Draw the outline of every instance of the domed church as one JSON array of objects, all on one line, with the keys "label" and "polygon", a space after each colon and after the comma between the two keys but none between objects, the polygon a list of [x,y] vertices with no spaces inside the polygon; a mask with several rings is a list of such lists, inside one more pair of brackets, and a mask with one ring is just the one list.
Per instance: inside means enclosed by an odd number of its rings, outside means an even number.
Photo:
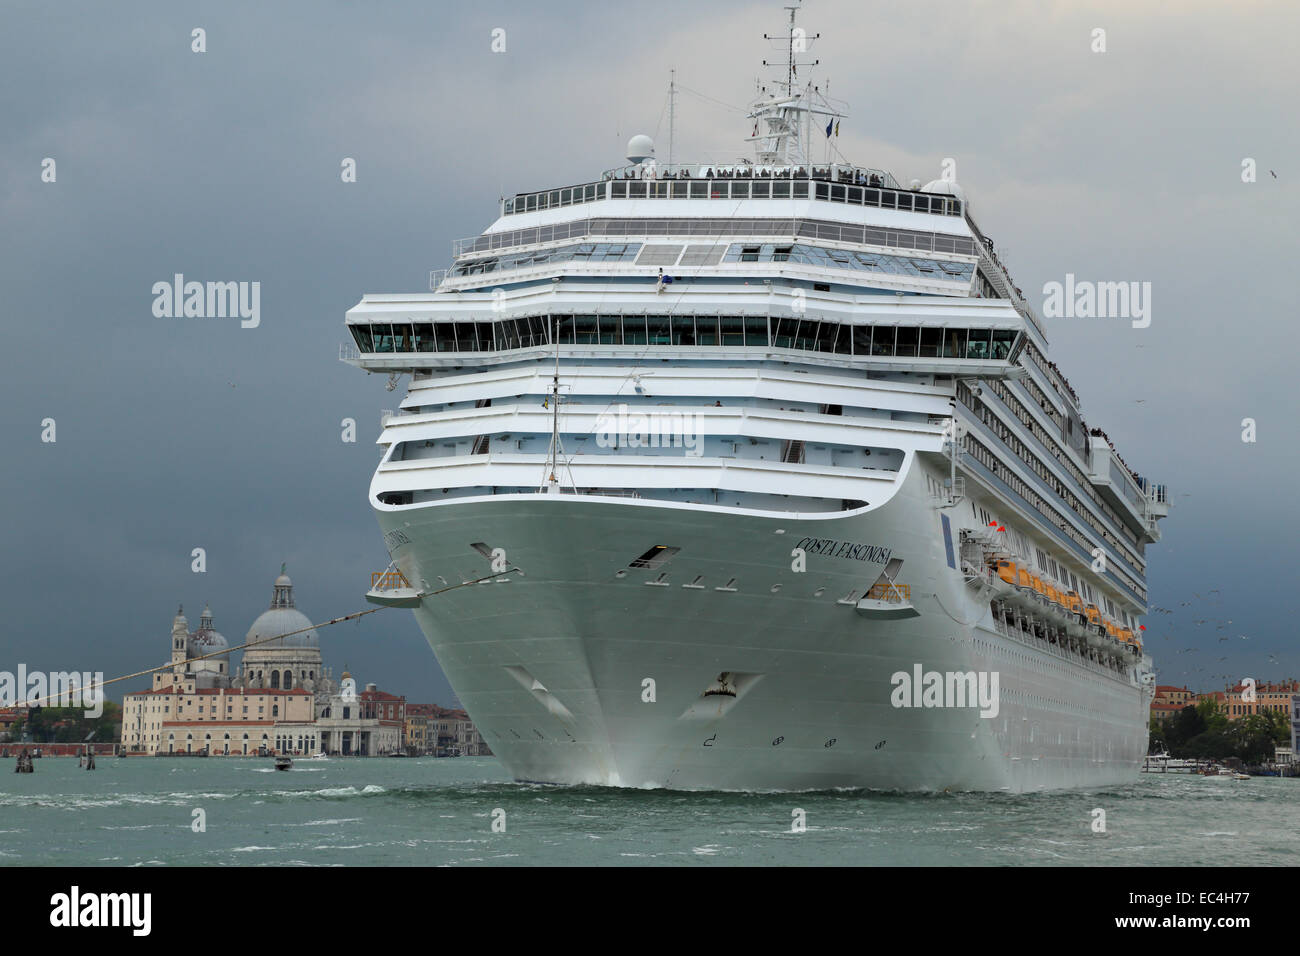
[{"label": "domed church", "polygon": [[234,685],[240,688],[303,689],[319,696],[335,693],[338,687],[323,667],[318,635],[309,618],[295,607],[292,582],[282,567],[280,575],[275,579],[271,604],[253,623],[243,643],[261,642],[246,649]]}]

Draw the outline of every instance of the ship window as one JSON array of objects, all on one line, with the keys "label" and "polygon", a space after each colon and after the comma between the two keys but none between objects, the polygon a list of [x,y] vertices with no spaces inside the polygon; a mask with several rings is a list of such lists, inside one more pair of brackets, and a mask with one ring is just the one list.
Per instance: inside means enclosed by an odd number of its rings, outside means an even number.
[{"label": "ship window", "polygon": [[814,350],[819,322],[815,320],[802,319],[795,336],[795,348],[803,350]]},{"label": "ship window", "polygon": [[413,334],[412,351],[431,352],[435,350],[435,341],[433,333],[433,325],[429,323],[417,323],[412,326]]},{"label": "ship window", "polygon": [[778,319],[774,330],[773,345],[779,348],[793,348],[799,319],[791,317]]},{"label": "ship window", "polygon": [[595,344],[598,340],[598,327],[596,315],[574,316],[576,344]]},{"label": "ship window", "polygon": [[627,182],[628,192],[628,198],[646,198],[646,183],[638,181]]},{"label": "ship window", "polygon": [[718,344],[718,320],[716,316],[696,316],[695,323],[696,344],[712,346]]},{"label": "ship window", "polygon": [[834,352],[841,354],[851,354],[852,348],[852,326],[837,327],[839,331],[834,343]]},{"label": "ship window", "polygon": [[771,194],[773,199],[782,198],[789,198],[791,194],[791,184],[787,181],[774,181],[771,185]]},{"label": "ship window", "polygon": [[620,199],[627,198],[628,184],[626,181],[615,181],[611,183],[611,198]]},{"label": "ship window", "polygon": [[360,352],[367,353],[374,351],[372,344],[372,331],[370,325],[353,325],[349,327]]},{"label": "ship window", "polygon": [[814,283],[813,287],[814,291],[821,292],[829,292],[830,288],[829,284],[821,283]]},{"label": "ship window", "polygon": [[694,316],[674,316],[672,320],[672,337],[674,345],[695,345]]},{"label": "ship window", "polygon": [[871,354],[871,349],[872,327],[868,325],[858,325],[853,327],[853,353],[856,355],[867,355]]},{"label": "ship window", "polygon": [[477,351],[477,344],[475,322],[458,322],[453,324],[457,351]]},{"label": "ship window", "polygon": [[559,315],[552,317],[556,331],[556,340],[562,344],[574,344],[574,321],[573,316]]},{"label": "ship window", "polygon": [[667,345],[672,344],[669,332],[669,317],[664,315],[647,316],[648,332],[648,344],[659,345]]},{"label": "ship window", "polygon": [[1014,330],[994,330],[992,334],[992,358],[999,359],[1005,359],[1009,357],[1012,345],[1016,334]]},{"label": "ship window", "polygon": [[989,353],[990,329],[972,329],[970,333],[967,348],[966,357],[973,359],[988,359]]},{"label": "ship window", "polygon": [[623,338],[624,344],[646,344],[646,325],[644,316],[624,316],[622,321],[623,327]]},{"label": "ship window", "polygon": [[771,190],[770,192],[771,183],[767,181],[753,181],[751,191],[752,198],[770,198]]},{"label": "ship window", "polygon": [[601,316],[599,320],[599,344],[621,344],[620,320],[618,316]]},{"label": "ship window", "polygon": [[386,324],[377,324],[373,325],[374,347],[375,352],[393,352],[393,339],[391,325]]},{"label": "ship window", "polygon": [[871,347],[871,354],[879,356],[892,356],[894,352],[894,346],[896,329],[892,327],[876,326],[873,331]]},{"label": "ship window", "polygon": [[840,328],[839,324],[828,322],[822,322],[819,328],[817,338],[817,351],[829,352],[834,351],[834,347]]},{"label": "ship window", "polygon": [[768,322],[766,318],[760,317],[750,317],[745,319],[745,345],[750,346],[756,346],[767,347],[768,343]]},{"label": "ship window", "polygon": [[912,199],[915,211],[926,212],[930,212],[930,201],[929,197],[921,196],[913,196]]},{"label": "ship window", "polygon": [[536,194],[531,194],[526,199],[526,211],[535,211],[537,208],[538,198]]},{"label": "ship window", "polygon": [[831,186],[830,193],[830,198],[834,201],[841,202],[845,202],[846,198],[846,186],[836,184]]},{"label": "ship window", "polygon": [[780,246],[775,248],[772,257],[772,261],[781,262],[788,261],[793,250],[793,246]]},{"label": "ship window", "polygon": [[690,194],[691,198],[709,198],[709,183],[705,181],[693,181],[689,183],[690,189]]},{"label": "ship window", "polygon": [[722,342],[723,346],[744,346],[744,321],[743,317],[725,316],[720,319]]},{"label": "ship window", "polygon": [[549,200],[548,207],[553,208],[560,206],[560,190],[554,190],[549,193]]},{"label": "ship window", "polygon": [[965,329],[944,329],[942,357],[964,357],[967,333]]},{"label": "ship window", "polygon": [[815,198],[824,200],[829,198],[829,187],[827,183],[821,182],[815,182]]},{"label": "ship window", "polygon": [[923,357],[935,357],[939,356],[942,343],[942,328],[921,328],[919,355]]},{"label": "ship window", "polygon": [[741,250],[740,262],[755,262],[759,261],[759,256],[760,246],[744,246]]},{"label": "ship window", "polygon": [[915,357],[917,353],[919,331],[918,327],[900,327],[897,332],[896,355],[902,357]]},{"label": "ship window", "polygon": [[867,188],[864,193],[864,205],[876,206],[880,206],[880,191],[872,188]]},{"label": "ship window", "polygon": [[630,563],[628,567],[651,570],[656,569],[664,564],[680,551],[679,547],[658,545],[651,548]]},{"label": "ship window", "polygon": [[749,192],[750,182],[746,180],[731,181],[731,199],[749,199]]},{"label": "ship window", "polygon": [[493,323],[489,322],[476,322],[477,330],[477,336],[480,350],[486,351],[494,348],[493,331]]},{"label": "ship window", "polygon": [[566,206],[572,204],[573,200],[573,189],[565,189],[561,191],[561,197],[560,199],[561,205]]},{"label": "ship window", "polygon": [[792,190],[792,197],[798,199],[804,199],[808,198],[808,181],[798,181],[791,184]]},{"label": "ship window", "polygon": [[912,210],[912,196],[909,194],[897,194],[897,208],[900,210]]}]

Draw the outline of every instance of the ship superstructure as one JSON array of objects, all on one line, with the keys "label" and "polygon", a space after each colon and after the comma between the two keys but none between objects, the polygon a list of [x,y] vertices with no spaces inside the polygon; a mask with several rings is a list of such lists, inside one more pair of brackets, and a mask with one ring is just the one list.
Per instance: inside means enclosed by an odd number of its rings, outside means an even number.
[{"label": "ship superstructure", "polygon": [[[344,361],[411,381],[398,410],[383,413],[382,456],[369,490],[395,569],[373,599],[412,607],[454,689],[493,750],[519,780],[692,788],[1038,789],[1129,780],[1145,755],[1153,670],[1138,637],[1146,604],[1144,546],[1157,540],[1167,492],[1132,473],[1101,432],[1085,425],[1076,393],[1050,360],[1043,326],[972,219],[962,188],[948,179],[904,187],[885,171],[813,154],[832,145],[845,111],[808,78],[792,9],[779,78],[760,91],[748,119],[756,158],[731,164],[656,164],[648,138],[634,137],[627,164],[575,185],[514,195],[482,235],[454,243],[452,264],[420,295],[367,295],[349,312]],[[492,580],[433,596],[431,592],[491,574]]]}]

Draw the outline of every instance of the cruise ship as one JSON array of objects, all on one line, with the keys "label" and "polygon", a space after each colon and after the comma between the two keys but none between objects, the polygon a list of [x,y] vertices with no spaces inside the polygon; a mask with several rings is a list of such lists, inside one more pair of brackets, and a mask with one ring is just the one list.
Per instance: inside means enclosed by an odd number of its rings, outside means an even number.
[{"label": "cruise ship", "polygon": [[624,164],[567,185],[503,197],[483,234],[454,242],[450,268],[431,274],[429,293],[365,295],[347,314],[343,361],[409,385],[397,409],[382,412],[381,457],[368,492],[393,563],[372,577],[371,602],[411,608],[458,697],[504,767],[518,780],[573,785],[733,790],[1032,791],[1135,781],[1145,754],[1154,669],[1142,646],[1146,546],[1157,540],[1168,494],[1130,469],[1101,430],[1086,425],[1078,397],[1052,360],[1043,323],[1015,285],[953,176],[902,185],[886,171],[846,161],[837,148],[847,109],[822,91],[794,8],[775,44],[777,77],[758,87],[743,132],[753,155],[727,164],[658,162],[648,136],[633,137]]}]

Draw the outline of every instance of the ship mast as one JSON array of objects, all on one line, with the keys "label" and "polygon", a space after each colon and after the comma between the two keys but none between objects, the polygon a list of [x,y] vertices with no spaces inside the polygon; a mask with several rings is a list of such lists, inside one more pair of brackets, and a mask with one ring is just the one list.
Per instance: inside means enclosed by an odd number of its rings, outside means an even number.
[{"label": "ship mast", "polygon": [[559,494],[561,490],[558,479],[559,459],[563,454],[558,425],[559,395],[559,338],[558,331],[559,317],[556,315],[552,333],[554,338],[555,354],[553,378],[549,393],[552,415],[552,434],[548,454],[547,475],[538,489],[539,493]]},{"label": "ship mast", "polygon": [[[819,59],[801,60],[799,54],[807,52],[809,44],[820,38],[820,33],[810,36],[795,24],[801,5],[785,7],[789,14],[789,23],[783,36],[764,35],[765,40],[781,44],[784,54],[782,62],[763,61],[764,66],[784,69],[784,77],[770,81],[770,87],[762,87],[747,116],[753,123],[753,132],[745,141],[753,143],[758,164],[790,165],[811,163],[807,147],[812,138],[813,116],[833,124],[848,115],[845,111],[831,104],[810,79],[811,69],[819,65]],[[799,68],[805,69],[805,81],[800,85]]]}]

